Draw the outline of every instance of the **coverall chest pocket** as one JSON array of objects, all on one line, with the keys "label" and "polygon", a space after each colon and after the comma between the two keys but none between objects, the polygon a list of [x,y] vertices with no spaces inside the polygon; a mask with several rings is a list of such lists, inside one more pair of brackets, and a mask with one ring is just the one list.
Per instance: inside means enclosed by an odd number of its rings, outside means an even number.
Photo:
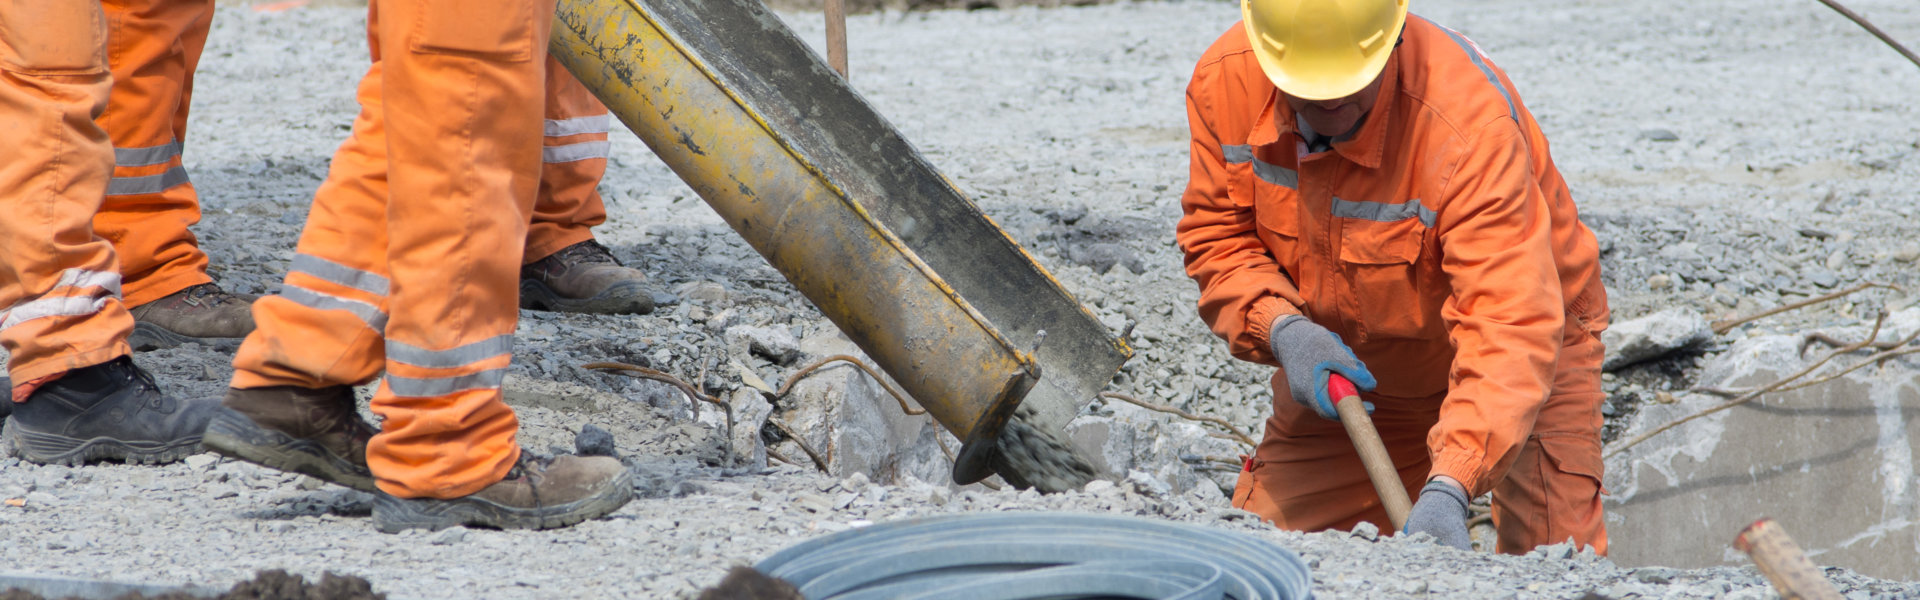
[{"label": "coverall chest pocket", "polygon": [[1250,209],[1253,211],[1259,237],[1275,260],[1289,276],[1298,280],[1301,257],[1304,251],[1297,195],[1289,189],[1254,182],[1254,175],[1249,171],[1243,177],[1234,177],[1232,185],[1245,187],[1245,192],[1235,194],[1235,198],[1246,198]]},{"label": "coverall chest pocket", "polygon": [[1387,222],[1343,218],[1339,258],[1350,297],[1357,306],[1358,321],[1367,338],[1420,338],[1430,319],[1425,313],[1419,283],[1419,266],[1427,228],[1416,217]]}]

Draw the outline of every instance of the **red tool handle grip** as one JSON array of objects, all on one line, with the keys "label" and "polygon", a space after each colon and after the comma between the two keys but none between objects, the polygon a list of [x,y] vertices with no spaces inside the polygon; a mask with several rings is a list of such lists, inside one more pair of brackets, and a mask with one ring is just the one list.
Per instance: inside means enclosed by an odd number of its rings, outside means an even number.
[{"label": "red tool handle grip", "polygon": [[1345,377],[1337,373],[1330,373],[1327,386],[1329,395],[1336,404],[1342,399],[1349,397],[1357,397],[1359,392],[1354,384]]}]

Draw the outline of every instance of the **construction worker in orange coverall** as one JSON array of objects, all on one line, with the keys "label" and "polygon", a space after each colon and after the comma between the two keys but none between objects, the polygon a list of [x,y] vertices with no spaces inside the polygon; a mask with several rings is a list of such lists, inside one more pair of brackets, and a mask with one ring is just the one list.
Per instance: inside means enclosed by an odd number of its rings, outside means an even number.
[{"label": "construction worker in orange coverall", "polygon": [[1200,285],[1200,315],[1240,359],[1276,366],[1273,409],[1261,443],[1241,474],[1231,502],[1287,529],[1319,530],[1389,522],[1325,390],[1331,372],[1355,381],[1410,495],[1417,499],[1404,530],[1431,533],[1440,543],[1468,549],[1468,499],[1492,491],[1499,552],[1514,553],[1570,539],[1606,552],[1601,503],[1599,336],[1609,320],[1595,237],[1578,219],[1567,186],[1550,159],[1546,140],[1505,74],[1466,37],[1407,12],[1405,0],[1243,0],[1243,21],[1226,31],[1200,58],[1186,95],[1191,129],[1191,174],[1177,231],[1189,274]]},{"label": "construction worker in orange coverall", "polygon": [[107,21],[97,3],[36,0],[0,0],[0,140],[0,246],[0,343],[9,351],[9,378],[0,378],[0,386],[11,391],[6,429],[17,454],[30,462],[72,465],[103,457],[141,463],[171,462],[198,451],[202,433],[215,402],[182,400],[162,393],[149,375],[131,361],[128,339],[136,325],[121,297],[120,267],[111,244],[94,233],[89,221],[107,191],[116,155],[107,134],[94,122],[107,103],[110,76],[106,61]]},{"label": "construction worker in orange coverall", "polygon": [[[170,347],[187,342],[215,345],[235,343],[254,327],[248,306],[256,297],[223,291],[207,274],[208,258],[189,229],[201,216],[197,193],[181,161],[195,70],[206,41],[214,10],[213,0],[102,0],[110,30],[108,59],[114,78],[107,108],[96,120],[112,137],[116,162],[102,207],[94,217],[94,230],[113,243],[122,263],[126,301],[138,323],[130,341],[136,350]],[[541,192],[526,244],[522,303],[524,308],[593,313],[647,313],[654,303],[643,273],[623,266],[593,238],[590,228],[605,221],[605,211],[595,187],[606,169],[610,118],[606,109],[564,70],[549,67]]]},{"label": "construction worker in orange coverall", "polygon": [[[630,499],[631,479],[619,461],[608,457],[540,457],[521,450],[515,438],[518,420],[502,399],[501,384],[510,363],[522,246],[541,183],[548,36],[554,0],[375,0],[370,7],[376,65],[360,83],[361,112],[316,196],[282,292],[254,304],[257,328],[239,348],[231,387],[207,429],[205,446],[223,454],[376,493],[372,519],[380,531],[474,525],[508,528],[555,528],[611,513]],[[384,373],[371,405],[385,420],[377,433],[357,416],[352,387]]]}]

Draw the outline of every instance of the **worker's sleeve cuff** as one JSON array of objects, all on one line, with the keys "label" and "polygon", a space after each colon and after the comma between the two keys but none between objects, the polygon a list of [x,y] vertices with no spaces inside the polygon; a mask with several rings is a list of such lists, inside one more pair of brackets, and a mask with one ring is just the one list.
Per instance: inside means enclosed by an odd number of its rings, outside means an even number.
[{"label": "worker's sleeve cuff", "polygon": [[1460,482],[1466,489],[1470,498],[1477,497],[1490,491],[1490,484],[1487,480],[1487,470],[1484,457],[1461,449],[1455,448],[1438,453],[1428,476],[1429,480],[1438,475],[1446,475]]},{"label": "worker's sleeve cuff", "polygon": [[1255,301],[1247,315],[1248,332],[1252,339],[1258,343],[1258,347],[1263,349],[1271,347],[1270,335],[1275,321],[1285,316],[1301,314],[1296,306],[1277,296],[1267,296]]}]

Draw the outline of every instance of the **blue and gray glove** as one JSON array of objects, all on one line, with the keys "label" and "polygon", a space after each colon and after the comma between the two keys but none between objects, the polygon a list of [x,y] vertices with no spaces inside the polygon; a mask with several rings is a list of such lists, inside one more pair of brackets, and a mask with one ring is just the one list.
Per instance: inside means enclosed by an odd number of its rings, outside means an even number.
[{"label": "blue and gray glove", "polygon": [[[1329,373],[1338,373],[1347,378],[1361,391],[1372,391],[1376,386],[1376,380],[1350,349],[1336,334],[1302,316],[1290,315],[1275,321],[1270,336],[1271,350],[1285,372],[1292,398],[1324,418],[1336,421],[1340,419],[1327,390]],[[1369,404],[1365,406],[1370,414],[1374,408]]]},{"label": "blue and gray glove", "polygon": [[1437,543],[1463,550],[1471,550],[1471,541],[1466,524],[1469,513],[1468,505],[1469,501],[1465,491],[1455,484],[1436,479],[1427,483],[1422,489],[1419,497],[1409,513],[1403,533],[1425,532],[1433,536]]}]

